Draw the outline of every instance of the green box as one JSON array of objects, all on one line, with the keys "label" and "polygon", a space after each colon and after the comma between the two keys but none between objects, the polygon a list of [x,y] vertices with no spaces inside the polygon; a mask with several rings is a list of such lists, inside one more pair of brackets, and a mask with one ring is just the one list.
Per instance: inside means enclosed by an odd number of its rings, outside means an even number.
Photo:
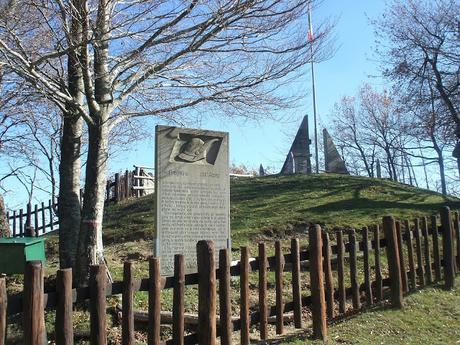
[{"label": "green box", "polygon": [[45,254],[44,238],[0,238],[0,273],[11,274],[17,274],[24,273],[25,267],[27,261],[40,261],[44,264],[46,259]]}]

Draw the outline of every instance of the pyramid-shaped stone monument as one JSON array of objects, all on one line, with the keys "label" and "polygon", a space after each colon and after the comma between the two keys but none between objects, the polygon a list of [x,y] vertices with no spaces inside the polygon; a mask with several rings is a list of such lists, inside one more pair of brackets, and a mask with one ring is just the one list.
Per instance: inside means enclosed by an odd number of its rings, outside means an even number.
[{"label": "pyramid-shaped stone monument", "polygon": [[324,150],[325,162],[325,172],[330,173],[349,174],[344,161],[340,155],[331,137],[326,129],[323,129]]},{"label": "pyramid-shaped stone monument", "polygon": [[309,138],[308,120],[308,116],[305,116],[302,121],[291,147],[287,155],[284,163],[280,173],[283,174],[302,173],[307,174],[311,174],[311,160],[310,147],[311,141]]},{"label": "pyramid-shaped stone monument", "polygon": [[381,168],[381,164],[379,159],[377,159],[376,168],[377,174],[377,178],[382,178]]},{"label": "pyramid-shaped stone monument", "polygon": [[264,176],[266,175],[265,170],[262,164],[260,164],[259,169],[259,176]]}]

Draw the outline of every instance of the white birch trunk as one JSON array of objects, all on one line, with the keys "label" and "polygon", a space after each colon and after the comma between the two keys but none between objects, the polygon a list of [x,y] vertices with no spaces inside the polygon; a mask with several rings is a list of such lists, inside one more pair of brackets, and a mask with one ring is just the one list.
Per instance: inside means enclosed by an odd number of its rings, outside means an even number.
[{"label": "white birch trunk", "polygon": [[77,279],[80,285],[87,281],[89,272],[89,267],[92,265],[105,264],[104,257],[102,237],[102,226],[105,196],[106,178],[108,151],[108,134],[109,130],[107,120],[109,111],[104,105],[99,113],[100,118],[95,125],[90,125],[88,133],[89,138],[88,149],[88,155],[86,167],[86,177],[83,201],[82,217],[78,242],[77,263]]}]

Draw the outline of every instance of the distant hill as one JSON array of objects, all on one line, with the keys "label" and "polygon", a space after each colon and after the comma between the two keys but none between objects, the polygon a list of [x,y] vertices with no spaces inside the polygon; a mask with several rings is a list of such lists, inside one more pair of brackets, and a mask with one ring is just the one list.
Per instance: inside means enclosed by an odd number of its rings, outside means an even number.
[{"label": "distant hill", "polygon": [[[311,175],[277,175],[253,178],[231,179],[231,222],[233,247],[248,244],[255,239],[271,237],[284,237],[302,229],[305,224],[318,223],[329,230],[335,227],[357,228],[376,224],[383,216],[389,214],[402,219],[410,219],[421,216],[429,216],[439,210],[442,206],[447,205],[455,209],[460,208],[460,198],[446,197],[438,193],[386,180],[331,174]],[[104,224],[104,235],[106,244],[117,242],[151,238],[153,231],[154,197],[150,196],[110,206],[106,209]]]}]

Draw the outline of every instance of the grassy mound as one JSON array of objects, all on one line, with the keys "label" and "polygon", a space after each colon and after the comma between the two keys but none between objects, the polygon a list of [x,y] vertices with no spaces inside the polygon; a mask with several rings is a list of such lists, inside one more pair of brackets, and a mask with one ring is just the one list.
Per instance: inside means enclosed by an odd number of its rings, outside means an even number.
[{"label": "grassy mound", "polygon": [[[287,239],[281,243],[286,253],[289,247],[288,238],[295,233],[302,232],[307,224],[318,223],[329,230],[335,227],[357,228],[378,223],[383,215],[391,214],[403,219],[432,215],[446,204],[457,210],[460,205],[460,200],[452,197],[445,197],[437,193],[385,180],[327,174],[309,175],[271,176],[247,179],[235,179],[231,181],[231,223],[233,248],[248,244],[253,255],[257,240]],[[414,294],[406,299],[406,311],[396,311],[379,307],[330,328],[330,344],[401,344],[454,343],[459,340],[459,290],[444,292],[434,287]],[[154,200],[153,195],[138,199],[126,201],[106,208],[104,220],[104,234],[105,256],[110,272],[115,280],[121,280],[123,275],[123,261],[135,260],[135,277],[146,277],[148,273],[147,259],[153,252]],[[47,262],[45,268],[47,278],[54,275],[58,267],[57,234],[49,234],[47,241]],[[299,344],[312,341],[305,331],[285,337],[276,337],[272,344]],[[196,287],[186,287],[186,312],[197,313],[197,298]],[[8,289],[11,293],[22,291],[22,276],[9,278]],[[162,310],[171,310],[173,297],[172,290],[162,291]],[[148,310],[147,293],[136,293],[135,309]],[[257,305],[257,273],[250,275],[252,289],[250,296],[252,305]],[[273,305],[274,297],[274,273],[269,273],[270,294],[268,298]],[[82,329],[88,329],[87,317],[80,316],[75,326]],[[238,289],[233,289],[234,310],[238,310]],[[122,300],[115,296],[108,300],[109,306],[113,307]],[[289,275],[286,275],[285,295],[290,299]],[[120,333],[120,327],[110,327],[111,338]],[[308,289],[308,274],[304,274],[302,280],[304,290]],[[305,246],[307,235],[299,235],[301,244]],[[232,258],[237,259],[239,253],[235,252]],[[54,320],[52,312],[48,317]]]},{"label": "grassy mound", "polygon": [[[438,193],[386,180],[361,177],[330,174],[311,175],[280,175],[252,178],[232,179],[231,184],[231,217],[232,239],[234,247],[251,243],[255,239],[287,236],[299,229],[305,224],[318,223],[329,229],[334,227],[355,228],[376,224],[384,215],[391,214],[398,218],[408,219],[420,216],[428,216],[438,211],[442,206],[447,205],[457,209],[460,205],[460,199],[442,196]],[[104,225],[106,244],[152,238],[154,222],[153,214],[154,208],[154,199],[152,195],[143,198],[107,207]]]}]

